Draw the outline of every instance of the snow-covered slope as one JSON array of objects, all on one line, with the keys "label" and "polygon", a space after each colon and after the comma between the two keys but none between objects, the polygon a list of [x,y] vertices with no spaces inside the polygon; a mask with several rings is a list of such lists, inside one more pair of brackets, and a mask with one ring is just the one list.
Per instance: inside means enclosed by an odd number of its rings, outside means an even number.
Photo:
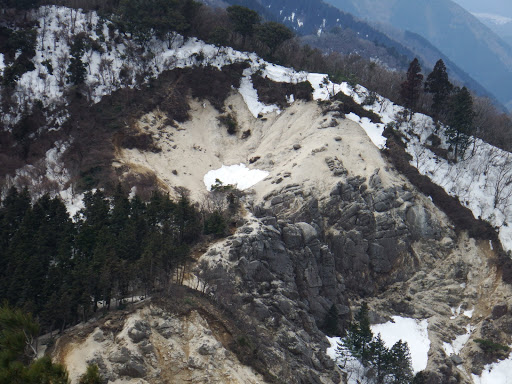
[{"label": "snow-covered slope", "polygon": [[[436,134],[441,140],[440,148],[448,149],[449,145],[442,131],[438,132],[435,127],[434,121],[428,116],[416,113],[409,121],[404,121],[400,117],[405,108],[396,105],[386,99],[379,97],[373,105],[364,107],[377,113],[385,124],[391,124],[407,138],[407,152],[412,156],[411,165],[417,168],[420,173],[429,177],[433,182],[442,187],[449,194],[456,197],[473,212],[474,217],[486,220],[499,230],[501,243],[507,251],[512,251],[512,154],[495,147],[476,138],[468,149],[463,159],[456,162],[452,160],[437,155],[429,148],[431,135]],[[365,118],[360,120],[361,126],[365,129],[376,145],[382,147],[385,140],[382,136],[384,124],[374,124]],[[364,88],[359,87],[352,94],[357,102],[361,103],[369,93]]]},{"label": "snow-covered slope", "polygon": [[[240,90],[253,114],[266,113],[276,110],[276,106],[263,106],[256,101],[257,97],[250,80],[250,75],[259,70],[274,81],[296,82],[310,80],[317,89],[322,87],[323,76],[314,76],[309,79],[307,74],[267,63],[254,54],[236,51],[231,48],[219,47],[207,44],[194,38],[186,39],[179,35],[172,37],[171,43],[154,38],[140,52],[140,47],[113,28],[113,24],[101,18],[94,12],[84,12],[56,6],[46,6],[34,11],[39,25],[37,31],[36,54],[33,60],[36,68],[23,74],[16,84],[15,96],[19,101],[9,113],[2,115],[2,120],[7,126],[11,126],[38,101],[53,111],[65,104],[65,92],[73,86],[67,82],[67,70],[70,60],[71,37],[85,32],[92,42],[81,59],[87,64],[86,93],[91,103],[96,103],[103,97],[122,87],[136,87],[141,85],[139,78],[144,82],[157,76],[164,71],[176,68],[199,66],[212,66],[220,68],[228,64],[248,61],[252,66],[245,72]],[[53,128],[57,128],[67,116],[63,114],[55,119]],[[325,98],[326,91],[316,93],[316,98]],[[0,71],[5,66],[2,56]]]},{"label": "snow-covered slope", "polygon": [[[307,80],[313,85],[315,100],[326,100],[341,91],[353,97],[361,104],[369,92],[360,86],[353,90],[348,84],[332,84],[326,75],[301,72],[266,62],[253,53],[246,53],[207,44],[194,38],[184,39],[176,34],[170,47],[167,42],[154,39],[148,44],[143,55],[136,55],[133,43],[128,39],[123,38],[121,43],[114,43],[115,38],[121,38],[117,31],[109,31],[109,23],[93,12],[86,13],[62,7],[40,7],[36,12],[39,19],[36,55],[34,59],[35,70],[24,74],[17,84],[16,93],[21,102],[16,105],[18,109],[2,115],[3,122],[12,125],[32,105],[39,100],[52,111],[62,106],[65,92],[72,86],[66,83],[65,78],[70,51],[70,36],[86,31],[98,47],[86,52],[83,59],[88,65],[87,85],[91,104],[97,102],[104,96],[123,86],[138,87],[137,78],[143,76],[144,82],[168,69],[196,66],[214,66],[220,68],[225,65],[237,62],[247,62],[251,66],[244,71],[239,91],[253,116],[279,111],[279,107],[261,103],[251,81],[251,75],[257,72],[274,81],[294,83]],[[410,121],[397,126],[408,138],[407,150],[413,158],[412,164],[452,195],[457,197],[472,210],[475,217],[481,217],[499,229],[501,240],[506,250],[512,250],[512,155],[477,139],[464,160],[456,163],[437,156],[425,146],[427,139],[434,131],[433,120],[427,116],[416,113]],[[402,108],[379,96],[373,106],[365,107],[380,115],[384,124],[375,124],[352,114],[346,117],[361,124],[375,144],[382,149],[386,140],[381,136],[385,124],[395,123]],[[67,117],[65,112],[60,112],[49,129],[56,129]],[[47,156],[50,160],[54,155],[54,149]],[[48,69],[48,61],[53,69],[52,74]],[[444,138],[442,147],[448,148]]]}]

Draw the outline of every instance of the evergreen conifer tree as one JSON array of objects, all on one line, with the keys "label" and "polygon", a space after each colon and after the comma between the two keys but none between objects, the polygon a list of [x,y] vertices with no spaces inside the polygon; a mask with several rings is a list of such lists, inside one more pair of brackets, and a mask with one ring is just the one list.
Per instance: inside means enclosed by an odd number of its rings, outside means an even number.
[{"label": "evergreen conifer tree", "polygon": [[347,335],[345,338],[344,342],[354,357],[358,357],[365,366],[368,361],[371,353],[370,348],[370,344],[373,338],[373,334],[371,330],[368,315],[368,306],[366,302],[364,302],[355,317],[356,321],[350,324],[347,331]]},{"label": "evergreen conifer tree", "polygon": [[239,33],[244,37],[252,35],[254,31],[254,27],[260,23],[260,17],[257,12],[245,7],[237,5],[232,5],[226,9],[228,14],[229,18],[233,24],[234,30]]},{"label": "evergreen conifer tree", "polygon": [[282,24],[275,22],[267,22],[260,25],[256,25],[254,28],[256,37],[262,42],[268,46],[272,54],[275,49],[285,41],[293,37],[293,32],[288,28]]},{"label": "evergreen conifer tree", "polygon": [[412,382],[414,375],[413,375],[411,358],[409,349],[407,343],[400,340],[394,344],[390,351],[390,357],[391,361],[390,368],[390,372],[392,379],[391,383],[396,384],[408,384]]},{"label": "evergreen conifer tree", "polygon": [[63,366],[52,363],[50,357],[45,357],[32,361],[37,352],[34,347],[34,338],[39,334],[39,326],[33,319],[31,315],[25,313],[18,309],[13,309],[5,304],[0,309],[0,383],[5,384],[17,383],[30,384],[68,384],[68,376]]},{"label": "evergreen conifer tree", "polygon": [[400,340],[390,349],[385,346],[380,334],[374,337],[370,327],[367,304],[364,302],[359,311],[355,317],[355,321],[349,326],[346,337],[338,345],[337,349],[338,361],[345,362],[355,358],[359,360],[363,366],[367,368],[367,373],[372,372],[374,376],[374,380],[369,382],[380,384],[389,383],[404,384],[412,382],[412,371],[410,354],[407,344]]},{"label": "evergreen conifer tree", "polygon": [[99,369],[97,365],[95,364],[90,364],[87,368],[86,373],[85,373],[80,377],[79,382],[78,384],[101,384],[103,381],[103,379],[99,373]]},{"label": "evergreen conifer tree", "polygon": [[455,91],[450,104],[450,108],[447,131],[446,132],[449,142],[454,148],[454,154],[455,160],[464,155],[465,152],[470,143],[473,126],[474,113],[473,108],[473,100],[471,95],[467,88],[464,87]]},{"label": "evergreen conifer tree", "polygon": [[432,72],[428,76],[425,82],[424,88],[426,92],[433,94],[433,99],[432,110],[435,118],[437,119],[443,112],[447,110],[449,94],[453,91],[453,86],[449,80],[445,64],[441,58],[436,63]]},{"label": "evergreen conifer tree", "polygon": [[326,334],[330,336],[334,336],[338,335],[339,331],[338,326],[339,328],[338,321],[338,312],[337,308],[335,304],[333,304],[330,308],[326,315],[324,322],[324,327],[323,327]]},{"label": "evergreen conifer tree", "polygon": [[385,345],[382,339],[380,333],[370,342],[370,355],[369,364],[375,369],[376,384],[384,384],[387,376],[388,376],[391,370],[391,366],[393,362],[391,354],[389,349]]},{"label": "evergreen conifer tree", "polygon": [[84,83],[86,78],[87,73],[85,64],[82,60],[82,57],[85,51],[85,36],[81,35],[74,36],[73,43],[70,49],[71,58],[70,59],[70,63],[67,70],[68,73],[67,82],[75,85],[79,85]]},{"label": "evergreen conifer tree", "polygon": [[411,110],[415,107],[419,98],[423,79],[423,75],[421,73],[421,67],[417,58],[415,58],[410,64],[406,75],[406,79],[401,85],[400,91],[400,95],[405,107]]}]

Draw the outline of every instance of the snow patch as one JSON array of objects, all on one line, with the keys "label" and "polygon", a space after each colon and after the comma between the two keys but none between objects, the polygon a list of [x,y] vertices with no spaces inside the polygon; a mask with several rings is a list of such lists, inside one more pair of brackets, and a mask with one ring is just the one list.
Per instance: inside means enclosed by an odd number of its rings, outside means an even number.
[{"label": "snow patch", "polygon": [[405,318],[398,316],[393,316],[391,321],[387,323],[375,325],[371,327],[373,334],[380,334],[387,348],[391,348],[394,344],[400,340],[407,342],[411,353],[412,366],[414,373],[424,370],[427,366],[428,358],[428,352],[430,348],[430,341],[428,335],[428,319],[418,320],[410,318]]},{"label": "snow patch", "polygon": [[[491,364],[485,366],[483,371],[481,375],[479,376],[472,374],[472,378],[475,384],[506,384],[511,382],[512,362],[512,357],[509,356],[507,359]],[[512,348],[512,345],[509,346]]]},{"label": "snow patch", "polygon": [[383,136],[384,126],[383,124],[376,124],[372,122],[367,117],[361,118],[357,115],[352,112],[345,117],[359,124],[365,131],[371,140],[374,144],[376,146],[380,149],[384,148],[386,144],[386,138]]},{"label": "snow patch", "polygon": [[255,169],[255,170],[248,169],[245,164],[241,163],[238,165],[227,166],[223,165],[220,169],[209,171],[204,177],[204,183],[208,191],[210,191],[213,184],[215,184],[217,179],[221,181],[225,185],[235,185],[240,190],[248,189],[267,177],[270,172]]},{"label": "snow patch", "polygon": [[452,316],[450,318],[451,320],[455,319],[460,315],[461,311],[461,309],[462,305],[458,305],[460,306],[456,308],[454,307],[450,308],[451,310]]},{"label": "snow patch", "polygon": [[466,333],[461,335],[457,336],[453,342],[449,343],[443,341],[443,348],[445,352],[448,356],[454,355],[458,355],[464,347],[468,341],[471,335],[473,328],[469,323],[466,327]]},{"label": "snow patch", "polygon": [[470,310],[465,310],[463,313],[464,316],[470,318],[470,320],[473,316],[474,310],[474,308]]},{"label": "snow patch", "polygon": [[341,337],[327,337],[330,344],[330,347],[326,350],[326,354],[344,371],[347,373],[347,384],[359,384],[364,380],[367,369],[361,364],[359,360],[351,356],[347,356],[343,358],[339,357],[336,352],[337,351],[338,343],[341,343]]},{"label": "snow patch", "polygon": [[264,104],[259,101],[257,92],[253,85],[251,78],[251,68],[244,69],[243,75],[244,75],[241,81],[239,91],[247,106],[250,111],[254,117],[258,117],[259,114],[265,114],[273,112],[279,112],[279,107],[276,105],[271,105],[269,106]]},{"label": "snow patch", "polygon": [[62,199],[71,218],[74,218],[79,211],[85,207],[83,199],[84,199],[84,194],[74,194],[71,186],[69,189],[63,190],[59,193],[61,199]]}]

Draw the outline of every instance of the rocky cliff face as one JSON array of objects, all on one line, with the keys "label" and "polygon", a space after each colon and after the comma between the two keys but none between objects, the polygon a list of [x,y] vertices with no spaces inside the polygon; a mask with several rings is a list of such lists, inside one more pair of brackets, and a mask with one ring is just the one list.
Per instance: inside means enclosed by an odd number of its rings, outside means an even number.
[{"label": "rocky cliff face", "polygon": [[[269,172],[267,178],[245,193],[243,210],[234,235],[210,245],[199,257],[186,284],[202,293],[193,294],[216,305],[204,312],[185,302],[186,314],[156,302],[129,314],[71,333],[57,344],[55,355],[73,369],[72,377],[76,379],[87,361],[97,363],[111,382],[195,382],[233,382],[339,383],[345,380],[344,374],[326,354],[328,343],[322,330],[327,312],[333,305],[337,308],[340,333],[351,318],[353,310],[364,300],[370,304],[372,322],[384,322],[394,315],[428,320],[430,347],[425,378],[433,382],[471,383],[471,373],[480,373],[485,365],[496,360],[497,356],[483,351],[472,340],[480,338],[506,344],[511,342],[510,287],[502,282],[496,256],[489,243],[471,239],[456,230],[443,213],[393,169],[372,144],[360,126],[313,103],[296,103],[280,113],[254,119],[238,96],[231,96],[227,102],[239,125],[251,131],[250,137],[229,136],[217,122],[218,113],[208,104],[192,103],[191,121],[166,127],[157,111],[140,119],[140,129],[150,134],[161,151],[151,153],[133,149],[119,151],[115,166],[125,170],[143,167],[148,172],[153,171],[164,186],[189,186],[195,200],[201,201],[204,190],[202,176],[217,165],[244,162]],[[224,314],[212,316],[218,309],[222,308]],[[193,153],[196,162],[188,162]]]},{"label": "rocky cliff face", "polygon": [[[325,364],[325,338],[319,330],[323,325],[327,313],[333,304],[337,307],[341,323],[350,321],[352,300],[361,297],[371,298],[395,283],[407,280],[420,269],[423,259],[440,260],[448,254],[452,241],[448,236],[441,242],[442,236],[454,235],[450,228],[438,221],[431,205],[416,194],[403,187],[384,188],[376,171],[368,181],[362,177],[346,177],[346,169],[329,195],[319,200],[311,193],[296,185],[289,185],[267,196],[265,201],[254,208],[255,217],[241,228],[233,238],[213,247],[202,258],[208,265],[207,271],[216,270],[214,275],[204,271],[202,276],[216,294],[229,296],[231,303],[239,308],[256,327],[263,325],[274,334],[273,340],[283,351],[284,356],[290,353],[296,356],[291,362],[301,362],[293,371],[296,382],[320,382],[323,370],[331,368],[332,363]],[[396,298],[380,316],[392,313],[411,314],[401,298]],[[301,376],[304,365],[311,368],[309,376]],[[269,354],[269,361],[275,361],[276,357]],[[332,159],[327,158],[326,169]],[[343,169],[340,161],[337,170]],[[282,377],[284,372],[278,372],[277,376]],[[317,348],[310,347],[313,341]]]}]

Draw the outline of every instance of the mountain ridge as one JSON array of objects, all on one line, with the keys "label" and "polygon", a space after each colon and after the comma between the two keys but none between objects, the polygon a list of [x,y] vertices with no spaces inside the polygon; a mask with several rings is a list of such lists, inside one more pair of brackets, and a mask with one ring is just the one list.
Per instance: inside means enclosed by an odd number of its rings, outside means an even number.
[{"label": "mountain ridge", "polygon": [[[294,30],[300,35],[317,35],[320,30],[327,32],[336,27],[352,29],[358,38],[368,41],[378,47],[385,47],[387,54],[391,56],[391,60],[384,59],[384,63],[394,68],[398,65],[398,69],[406,69],[409,63],[414,57],[418,56],[426,68],[433,68],[436,60],[443,59],[449,70],[456,80],[467,86],[480,95],[494,99],[501,109],[506,110],[505,105],[497,101],[490,91],[485,88],[470,76],[449,58],[424,38],[417,34],[406,31],[404,36],[396,31],[392,31],[369,24],[363,20],[359,20],[350,14],[350,7],[345,9],[348,13],[342,11],[324,1],[316,0],[311,3],[311,0],[299,2],[284,0],[227,0],[231,4],[243,5],[256,10],[264,9],[263,15],[277,21],[282,22]],[[371,54],[365,54],[364,45],[356,46],[355,54],[359,54],[368,59],[372,58]],[[315,45],[313,37],[307,36],[307,42]],[[342,51],[343,54],[349,54],[353,52]],[[326,52],[332,52],[328,48]]]},{"label": "mountain ridge", "polygon": [[391,0],[379,3],[389,12],[378,13],[373,0],[355,3],[350,0],[328,0],[329,3],[340,8],[356,9],[356,15],[381,23],[387,23],[406,30],[410,30],[423,36],[443,52],[460,67],[493,93],[502,103],[506,104],[510,102],[510,95],[503,85],[507,79],[512,79],[512,48],[506,44],[474,16],[457,4],[449,0],[438,0],[433,2],[411,3],[405,1]]}]

